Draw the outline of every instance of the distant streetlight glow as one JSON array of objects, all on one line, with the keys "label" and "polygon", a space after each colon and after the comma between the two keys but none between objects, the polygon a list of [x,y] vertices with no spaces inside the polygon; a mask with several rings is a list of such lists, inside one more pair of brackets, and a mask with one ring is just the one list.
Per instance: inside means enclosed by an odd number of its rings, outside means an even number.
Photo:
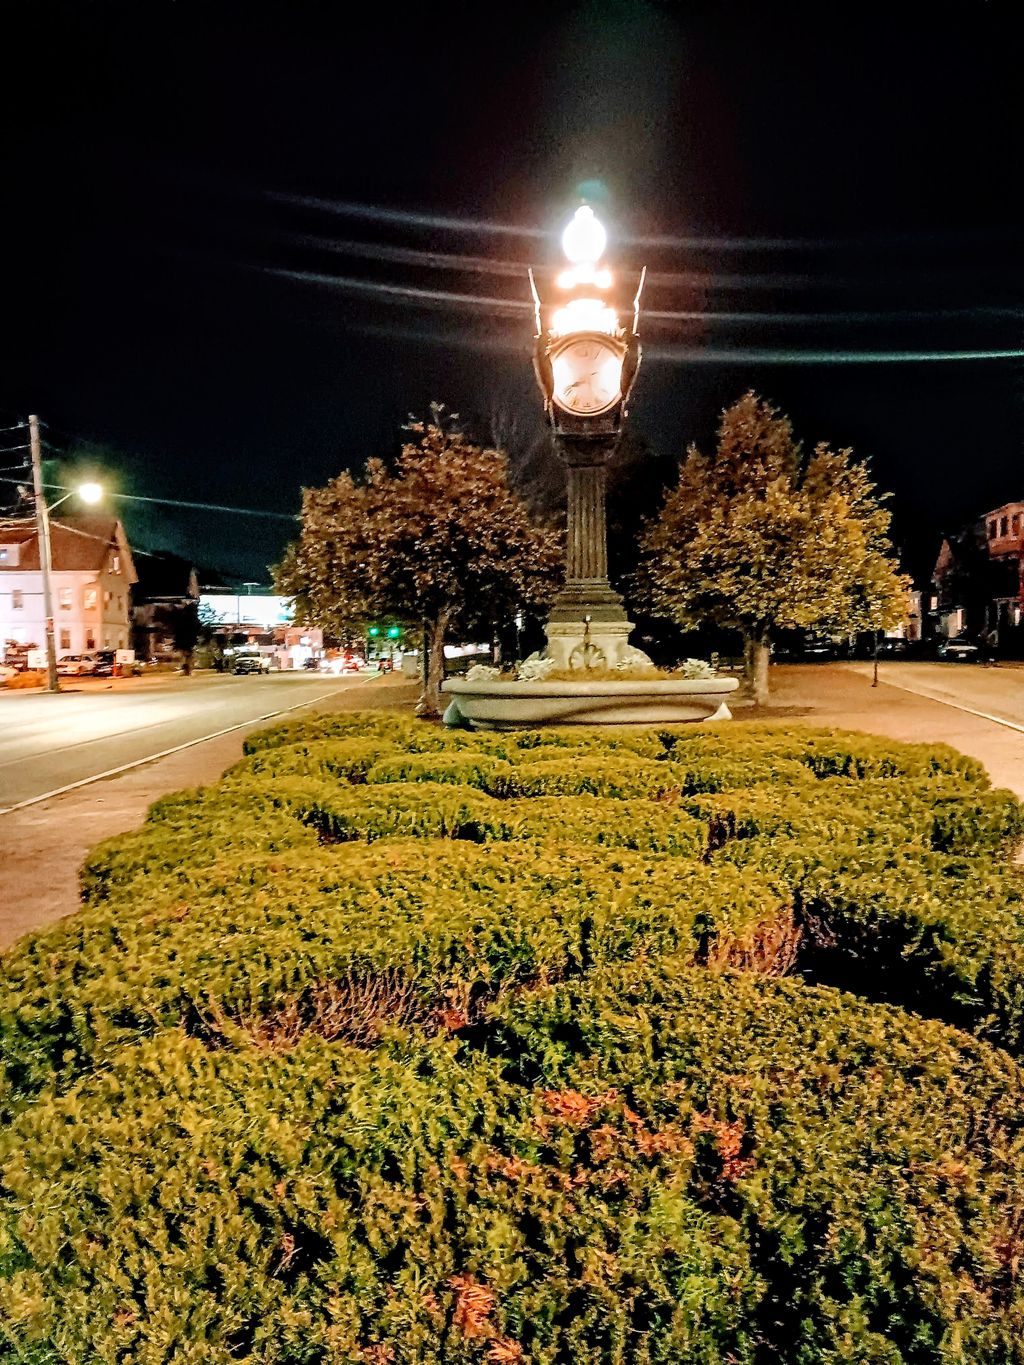
[{"label": "distant streetlight glow", "polygon": [[78,486],[77,492],[78,496],[82,502],[92,505],[98,503],[103,498],[103,489],[98,483],[92,482],[86,482]]}]

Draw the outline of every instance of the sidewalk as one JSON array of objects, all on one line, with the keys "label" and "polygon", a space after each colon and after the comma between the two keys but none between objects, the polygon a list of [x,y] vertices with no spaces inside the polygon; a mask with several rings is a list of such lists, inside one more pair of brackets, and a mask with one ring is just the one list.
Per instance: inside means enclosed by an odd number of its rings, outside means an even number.
[{"label": "sidewalk", "polygon": [[[151,803],[166,793],[215,782],[226,768],[241,758],[244,737],[253,731],[279,722],[271,719],[204,742],[110,778],[1,817],[4,857],[0,863],[0,952],[29,930],[42,928],[75,911],[79,906],[78,871],[89,849],[102,840],[141,824]],[[411,709],[420,689],[400,676],[376,679],[338,694],[336,701],[315,704],[316,711],[390,707]],[[288,719],[304,714],[297,710]]]},{"label": "sidewalk", "polygon": [[878,688],[872,688],[870,666],[822,665],[775,665],[771,671],[772,700],[763,708],[736,708],[736,720],[759,719],[789,723],[846,728],[911,742],[946,743],[984,763],[995,787],[1006,787],[1024,800],[1024,733],[880,681]]}]

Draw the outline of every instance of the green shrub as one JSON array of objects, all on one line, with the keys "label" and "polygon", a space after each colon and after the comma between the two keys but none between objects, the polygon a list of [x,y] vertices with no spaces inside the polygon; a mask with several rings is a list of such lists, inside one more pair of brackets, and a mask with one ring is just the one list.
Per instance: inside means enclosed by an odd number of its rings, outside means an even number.
[{"label": "green shrub", "polygon": [[524,797],[564,797],[585,794],[622,800],[633,798],[654,798],[677,795],[679,790],[678,775],[669,764],[632,756],[624,753],[601,754],[588,752],[580,755],[521,762],[515,766],[509,793]]},{"label": "green shrub", "polygon": [[811,948],[818,946],[814,970],[872,982],[875,993],[884,992],[908,1006],[947,1018],[1018,1053],[1024,1052],[1024,880],[1008,869],[995,868],[979,859],[952,858],[941,854],[915,854],[816,867],[796,887]]},{"label": "green shrub", "polygon": [[386,758],[375,764],[367,773],[367,781],[372,784],[429,782],[454,784],[477,788],[499,797],[510,791],[514,769],[507,761],[489,755],[472,752],[439,753],[413,754]]},{"label": "green shrub", "polygon": [[582,795],[569,802],[557,797],[499,800],[479,790],[427,781],[384,783],[351,788],[322,784],[315,794],[306,796],[301,818],[314,827],[326,842],[404,837],[439,837],[480,841],[529,839],[672,853],[693,859],[701,858],[707,845],[707,824],[673,805],[647,800],[620,800]]},{"label": "green shrub", "polygon": [[714,764],[716,760],[746,765],[760,765],[765,772],[775,763],[799,762],[818,779],[841,777],[853,779],[952,776],[961,785],[985,789],[990,785],[982,764],[947,745],[901,743],[872,736],[835,730],[788,727],[759,723],[745,726],[726,735],[719,729],[708,731],[696,726],[661,732],[661,739],[672,759],[687,764]]},{"label": "green shrub", "polygon": [[11,1348],[37,1365],[147,1364],[157,1353],[179,1365],[323,1359],[452,1363],[606,1361],[758,1365],[765,1360],[951,1365],[1013,1365],[1024,1337],[1024,1292],[1016,1272],[1024,1175],[1024,1077],[1009,1057],[942,1026],[797,983],[710,974],[668,959],[593,969],[586,977],[506,999],[465,1042],[393,1036],[370,1054],[305,1035],[288,1048],[231,1044],[212,1049],[174,1029],[113,1055],[104,1071],[23,1111],[0,1142],[0,1309]]},{"label": "green shrub", "polygon": [[[1024,831],[1021,806],[954,750],[788,727],[454,735],[395,714],[299,720],[249,738],[246,758],[218,785],[158,801],[143,829],[100,845],[85,863],[81,914],[16,946],[0,963],[0,1108],[11,1128],[0,1140],[0,1357],[33,1365],[343,1363],[711,1365],[1022,1365],[1022,1077],[1000,1046],[1024,1053],[1024,883],[1006,858]],[[878,1003],[880,999],[957,1023],[982,1041]],[[811,984],[855,986],[869,1002]],[[771,980],[797,966],[805,979]]]},{"label": "green shrub", "polygon": [[282,746],[293,746],[330,740],[360,739],[365,740],[385,740],[400,747],[424,732],[443,735],[443,731],[432,731],[404,713],[377,710],[302,717],[249,735],[243,742],[243,751],[247,756]]},{"label": "green shrub", "polygon": [[743,1316],[755,1308],[758,1287],[736,1225],[703,1210],[685,1189],[693,1164],[689,1139],[671,1130],[640,1147],[620,1097],[595,1102],[588,1131],[600,1117],[617,1159],[593,1159],[548,1099],[503,1082],[496,1063],[452,1056],[451,1044],[420,1045],[405,1056],[367,1055],[309,1038],[289,1052],[210,1050],[172,1032],[117,1056],[109,1068],[71,1094],[28,1109],[0,1145],[0,1182],[6,1193],[0,1230],[0,1315],[13,1350],[38,1365],[148,1364],[159,1357],[183,1365],[268,1361],[443,1362],[691,1361],[714,1365],[754,1360]]},{"label": "green shrub", "polygon": [[494,803],[487,811],[488,822],[479,821],[478,827],[483,837],[494,839],[529,839],[599,845],[673,854],[690,859],[701,859],[707,847],[707,823],[688,814],[673,803],[643,799],[624,800],[613,796],[594,796],[584,793],[569,801],[557,796],[537,796]]},{"label": "green shrub", "polygon": [[301,818],[316,830],[325,842],[363,841],[370,842],[384,838],[417,837],[463,839],[480,842],[488,836],[486,832],[497,823],[497,814],[504,804],[484,792],[467,786],[435,781],[396,781],[350,788],[324,784],[304,805]]},{"label": "green shrub", "polygon": [[259,749],[228,771],[226,778],[326,775],[348,782],[365,782],[366,774],[381,757],[395,752],[395,746],[384,739],[375,740],[354,736],[349,738],[337,738],[305,741]]},{"label": "green shrub", "polygon": [[638,1116],[637,1131],[685,1130],[696,1138],[695,1171],[686,1189],[705,1209],[729,1215],[742,1229],[765,1295],[747,1324],[760,1359],[790,1361],[1019,1362],[1024,1334],[1024,1289],[1017,1271],[1023,1244],[1020,1211],[1024,1197],[1024,1074],[1008,1057],[941,1025],[834,992],[746,976],[713,977],[666,960],[598,969],[584,978],[513,999],[498,1009],[488,1050],[509,1060],[505,1075],[535,1092],[621,1093]]},{"label": "green shrub", "polygon": [[6,958],[0,1040],[11,1103],[60,1077],[71,1077],[126,1043],[183,1020],[199,1032],[222,1017],[252,1021],[289,1007],[315,1015],[317,990],[330,982],[364,995],[384,991],[383,1019],[411,1020],[450,1005],[464,1012],[501,990],[590,970],[594,963],[639,954],[682,951],[711,966],[746,965],[770,971],[787,967],[796,942],[786,893],[762,877],[665,856],[574,845],[485,845],[421,839],[295,852],[216,865],[211,886],[173,884],[140,906],[97,904],[50,933],[22,944]]}]

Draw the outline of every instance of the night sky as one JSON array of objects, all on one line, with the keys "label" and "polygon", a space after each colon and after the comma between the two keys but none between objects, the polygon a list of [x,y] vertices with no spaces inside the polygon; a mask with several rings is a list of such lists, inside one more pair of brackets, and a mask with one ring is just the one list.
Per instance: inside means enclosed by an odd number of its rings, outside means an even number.
[{"label": "night sky", "polygon": [[[854,446],[895,496],[896,537],[914,571],[930,568],[941,530],[1024,493],[1024,360],[906,358],[1021,349],[1024,339],[1020,182],[1024,89],[1019,4],[757,5],[706,4],[374,5],[143,0],[131,4],[22,2],[4,7],[2,26],[3,327],[0,336],[0,426],[35,410],[48,422],[49,444],[105,469],[123,491],[294,513],[301,488],[396,449],[404,419],[441,399],[484,441],[497,424],[527,443],[540,421],[529,361],[531,326],[525,265],[549,266],[581,183],[602,205],[622,279],[648,265],[646,356],[633,404],[633,429],[651,445],[650,500],[667,463],[691,440],[709,441],[721,408],[750,386],[788,411],[801,438]],[[237,577],[264,581],[289,532],[289,522],[116,504],[140,546],[173,549]]]}]

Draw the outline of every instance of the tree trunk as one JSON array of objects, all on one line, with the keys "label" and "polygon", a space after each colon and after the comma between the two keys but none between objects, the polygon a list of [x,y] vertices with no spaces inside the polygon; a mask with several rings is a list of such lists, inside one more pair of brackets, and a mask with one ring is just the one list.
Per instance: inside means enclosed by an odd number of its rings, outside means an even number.
[{"label": "tree trunk", "polygon": [[744,636],[744,671],[748,695],[759,705],[765,704],[769,697],[769,639],[767,633],[752,633]]},{"label": "tree trunk", "polygon": [[428,719],[435,719],[441,715],[444,707],[441,685],[444,680],[444,644],[450,613],[445,609],[430,623],[425,631],[426,671],[424,682],[424,689],[415,709],[418,716]]}]

